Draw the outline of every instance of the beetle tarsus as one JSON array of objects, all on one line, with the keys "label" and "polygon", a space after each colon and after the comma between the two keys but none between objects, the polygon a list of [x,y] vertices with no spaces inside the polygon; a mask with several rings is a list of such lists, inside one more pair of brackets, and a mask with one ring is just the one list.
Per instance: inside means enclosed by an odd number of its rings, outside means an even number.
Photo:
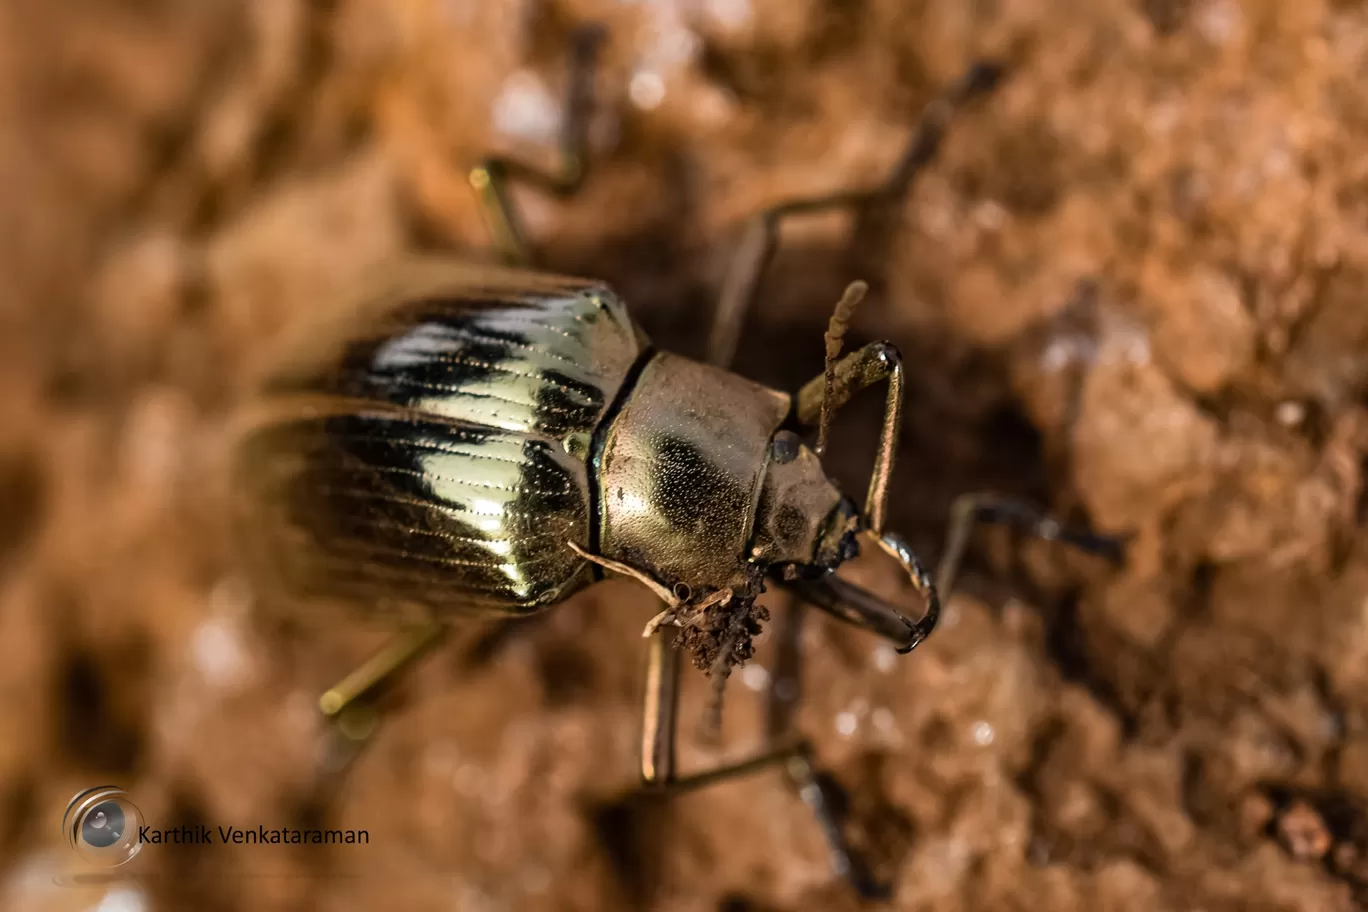
[{"label": "beetle tarsus", "polygon": [[991,493],[977,493],[960,496],[953,505],[944,551],[935,576],[945,592],[949,592],[957,577],[970,534],[976,524],[1008,525],[1045,540],[1059,542],[1118,564],[1124,561],[1124,537],[1104,535],[1088,529],[1066,526],[1024,501]]},{"label": "beetle tarsus", "polygon": [[786,774],[795,787],[801,799],[812,812],[818,823],[826,842],[833,872],[848,882],[862,899],[877,901],[890,899],[892,892],[890,886],[874,879],[851,847],[844,833],[843,823],[828,792],[828,788],[813,762],[811,748],[805,741],[786,764]]}]

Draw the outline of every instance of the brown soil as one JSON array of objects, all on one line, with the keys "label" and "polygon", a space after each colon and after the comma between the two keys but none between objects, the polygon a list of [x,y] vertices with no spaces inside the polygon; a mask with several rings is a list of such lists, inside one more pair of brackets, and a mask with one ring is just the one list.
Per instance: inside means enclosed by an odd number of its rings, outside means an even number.
[{"label": "brown soil", "polygon": [[[1012,64],[1000,91],[965,114],[889,230],[851,261],[841,219],[791,225],[741,349],[740,370],[790,389],[822,370],[824,324],[847,281],[872,282],[846,343],[892,339],[912,366],[891,521],[923,555],[934,559],[954,495],[987,488],[1018,494],[1132,539],[1124,569],[1043,544],[983,533],[941,631],[907,658],[819,616],[807,619],[801,724],[846,796],[851,836],[906,910],[1346,909],[1368,884],[1368,556],[1357,533],[1368,423],[1368,155],[1368,11],[1344,0],[1023,0],[979,5],[942,0],[479,3],[454,0],[13,0],[0,6],[0,389],[0,846],[0,907],[19,910],[117,909],[838,909],[858,904],[832,875],[813,819],[774,773],[645,807],[609,803],[634,777],[641,628],[654,609],[641,587],[610,581],[497,642],[447,648],[415,673],[340,792],[310,799],[318,745],[313,696],[365,654],[378,634],[353,626],[280,631],[236,571],[223,520],[227,422],[274,340],[295,318],[325,313],[364,270],[410,244],[479,250],[486,237],[462,168],[488,149],[549,156],[568,27],[593,18],[611,26],[593,132],[596,170],[582,195],[566,203],[527,198],[528,226],[554,267],[611,280],[656,340],[698,354],[719,275],[744,215],[787,197],[866,183],[892,163],[918,109],[983,54]],[[82,869],[56,832],[69,795],[105,780],[125,786],[153,825],[365,827],[365,847],[147,847],[135,877],[72,888],[52,876]],[[872,456],[881,396],[869,394],[836,421],[831,440],[842,484],[860,493]],[[759,744],[764,675],[732,675],[723,753]],[[682,759],[692,767],[716,756],[693,736],[708,686],[688,669]],[[895,566],[871,557],[849,571],[870,588],[906,594]],[[774,644],[761,635],[752,667],[765,668]]]}]

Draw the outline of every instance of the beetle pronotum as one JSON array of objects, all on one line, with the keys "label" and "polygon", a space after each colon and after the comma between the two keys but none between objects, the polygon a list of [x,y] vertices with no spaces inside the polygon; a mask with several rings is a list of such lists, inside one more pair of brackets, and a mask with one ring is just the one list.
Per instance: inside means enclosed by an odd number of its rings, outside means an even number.
[{"label": "beetle pronotum", "polygon": [[[560,175],[548,176],[503,158],[488,158],[470,173],[506,266],[472,266],[437,258],[408,260],[387,289],[285,358],[237,450],[237,490],[246,509],[246,554],[256,575],[295,599],[333,598],[371,607],[396,603],[419,611],[420,623],[321,697],[321,710],[360,740],[365,699],[463,617],[527,616],[560,602],[611,571],[639,579],[666,604],[647,627],[649,658],[640,771],[646,787],[688,790],[776,763],[783,766],[820,822],[839,872],[869,895],[879,889],[859,874],[819,787],[809,748],[781,716],[771,727],[771,746],[755,756],[682,778],[675,771],[675,732],[681,645],[719,682],[749,653],[762,611],[754,603],[769,579],[829,614],[878,634],[908,653],[936,627],[941,596],[910,548],[884,525],[904,392],[901,356],[890,342],[875,342],[839,359],[840,335],[863,286],[852,284],[833,321],[824,371],[794,395],[763,387],[726,369],[783,220],[794,214],[898,201],[936,149],[954,109],[995,83],[996,70],[981,64],[926,112],[889,180],[869,190],[787,202],[755,217],[722,288],[705,363],[655,349],[607,285],[535,272],[507,187],[517,179],[560,195],[573,193],[586,175],[585,125],[597,30],[586,30],[576,40]],[[863,509],[841,494],[820,463],[828,416],[862,390],[881,381],[889,387],[877,454]],[[1020,503],[980,495],[958,501],[936,579],[948,593],[973,522],[1004,522],[1099,553],[1119,554],[1115,540],[1067,529]],[[895,606],[835,575],[863,537],[899,562],[926,604],[918,620],[908,620]],[[790,641],[779,663],[796,675],[797,647]],[[815,451],[799,435],[819,430]]]}]

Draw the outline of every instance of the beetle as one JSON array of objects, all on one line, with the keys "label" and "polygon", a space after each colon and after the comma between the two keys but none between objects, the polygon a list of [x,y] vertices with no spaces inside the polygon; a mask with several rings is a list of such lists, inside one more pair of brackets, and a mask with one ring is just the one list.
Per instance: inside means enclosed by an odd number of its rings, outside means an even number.
[{"label": "beetle", "polygon": [[[809,743],[791,732],[774,732],[769,747],[755,756],[684,777],[675,770],[675,729],[681,656],[687,651],[719,688],[733,666],[746,660],[766,611],[755,600],[772,581],[838,619],[866,628],[908,653],[935,630],[942,598],[932,576],[884,520],[905,392],[901,356],[891,342],[875,342],[840,358],[840,337],[864,285],[852,282],[833,317],[823,372],[794,394],[770,389],[729,370],[743,318],[776,245],[778,223],[795,214],[897,201],[934,153],[955,109],[992,88],[999,70],[982,63],[927,109],[891,178],[871,190],[793,201],[763,212],[751,222],[723,286],[705,361],[655,348],[607,283],[537,272],[507,187],[518,180],[564,197],[586,178],[585,129],[589,80],[602,31],[591,27],[575,36],[560,174],[546,176],[509,159],[487,158],[470,173],[504,263],[472,264],[440,256],[413,256],[396,267],[350,311],[309,332],[268,379],[235,451],[235,493],[240,496],[244,549],[252,574],[295,601],[331,600],[372,616],[392,610],[413,628],[322,696],[320,709],[359,739],[366,697],[463,619],[526,617],[551,608],[612,572],[637,579],[664,603],[643,632],[650,645],[640,771],[645,787],[681,790],[781,764],[819,819],[838,872],[868,896],[881,893],[858,869],[820,789]],[[886,382],[887,398],[871,480],[862,507],[842,493],[823,468],[829,417],[861,390]],[[1097,553],[1116,555],[1117,540],[1064,526],[1020,502],[980,494],[957,502],[937,577],[947,592],[974,522],[1002,522]],[[858,553],[863,540],[898,562],[925,605],[911,620],[896,605],[838,577],[837,568]]]}]

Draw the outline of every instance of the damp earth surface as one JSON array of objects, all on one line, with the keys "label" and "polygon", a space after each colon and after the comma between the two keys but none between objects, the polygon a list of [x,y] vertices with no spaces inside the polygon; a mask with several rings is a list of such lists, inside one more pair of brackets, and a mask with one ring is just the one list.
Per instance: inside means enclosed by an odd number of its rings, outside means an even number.
[{"label": "damp earth surface", "polygon": [[[880,231],[851,250],[849,219],[818,217],[788,224],[737,356],[738,371],[789,389],[822,371],[824,325],[846,282],[871,282],[847,343],[891,339],[910,365],[889,522],[933,565],[957,494],[1005,491],[1129,540],[1124,567],[986,529],[975,541],[940,631],[908,657],[817,614],[803,622],[800,724],[841,797],[851,840],[903,910],[1342,910],[1368,897],[1368,560],[1360,532],[1368,372],[1368,9],[1333,0],[1011,0],[983,5],[934,0],[580,0],[477,3],[464,0],[12,1],[0,8],[0,264],[0,906],[10,909],[790,910],[860,906],[831,872],[818,827],[775,772],[652,805],[618,800],[633,781],[649,592],[613,580],[506,634],[467,629],[403,683],[370,747],[335,790],[316,787],[325,752],[314,701],[385,636],[348,619],[281,621],[238,568],[228,531],[227,445],[234,415],[290,325],[327,314],[366,271],[411,247],[478,255],[489,245],[465,171],[490,150],[548,163],[556,147],[569,32],[588,20],[607,25],[591,126],[592,171],[582,194],[564,201],[520,193],[529,231],[548,267],[609,280],[657,342],[700,356],[720,279],[748,214],[789,198],[872,184],[893,165],[921,108],[982,57],[1008,65],[1000,87],[957,117],[942,149]],[[147,846],[119,877],[92,878],[56,832],[70,795],[112,781],[155,826],[362,828],[365,846]],[[687,667],[680,759],[690,769],[756,748],[776,675],[770,635],[759,636],[754,659],[731,677],[721,746],[696,738],[707,682]],[[830,465],[848,492],[864,491],[883,397],[871,391],[835,422]],[[862,585],[915,604],[896,566],[870,555],[843,572]]]}]

